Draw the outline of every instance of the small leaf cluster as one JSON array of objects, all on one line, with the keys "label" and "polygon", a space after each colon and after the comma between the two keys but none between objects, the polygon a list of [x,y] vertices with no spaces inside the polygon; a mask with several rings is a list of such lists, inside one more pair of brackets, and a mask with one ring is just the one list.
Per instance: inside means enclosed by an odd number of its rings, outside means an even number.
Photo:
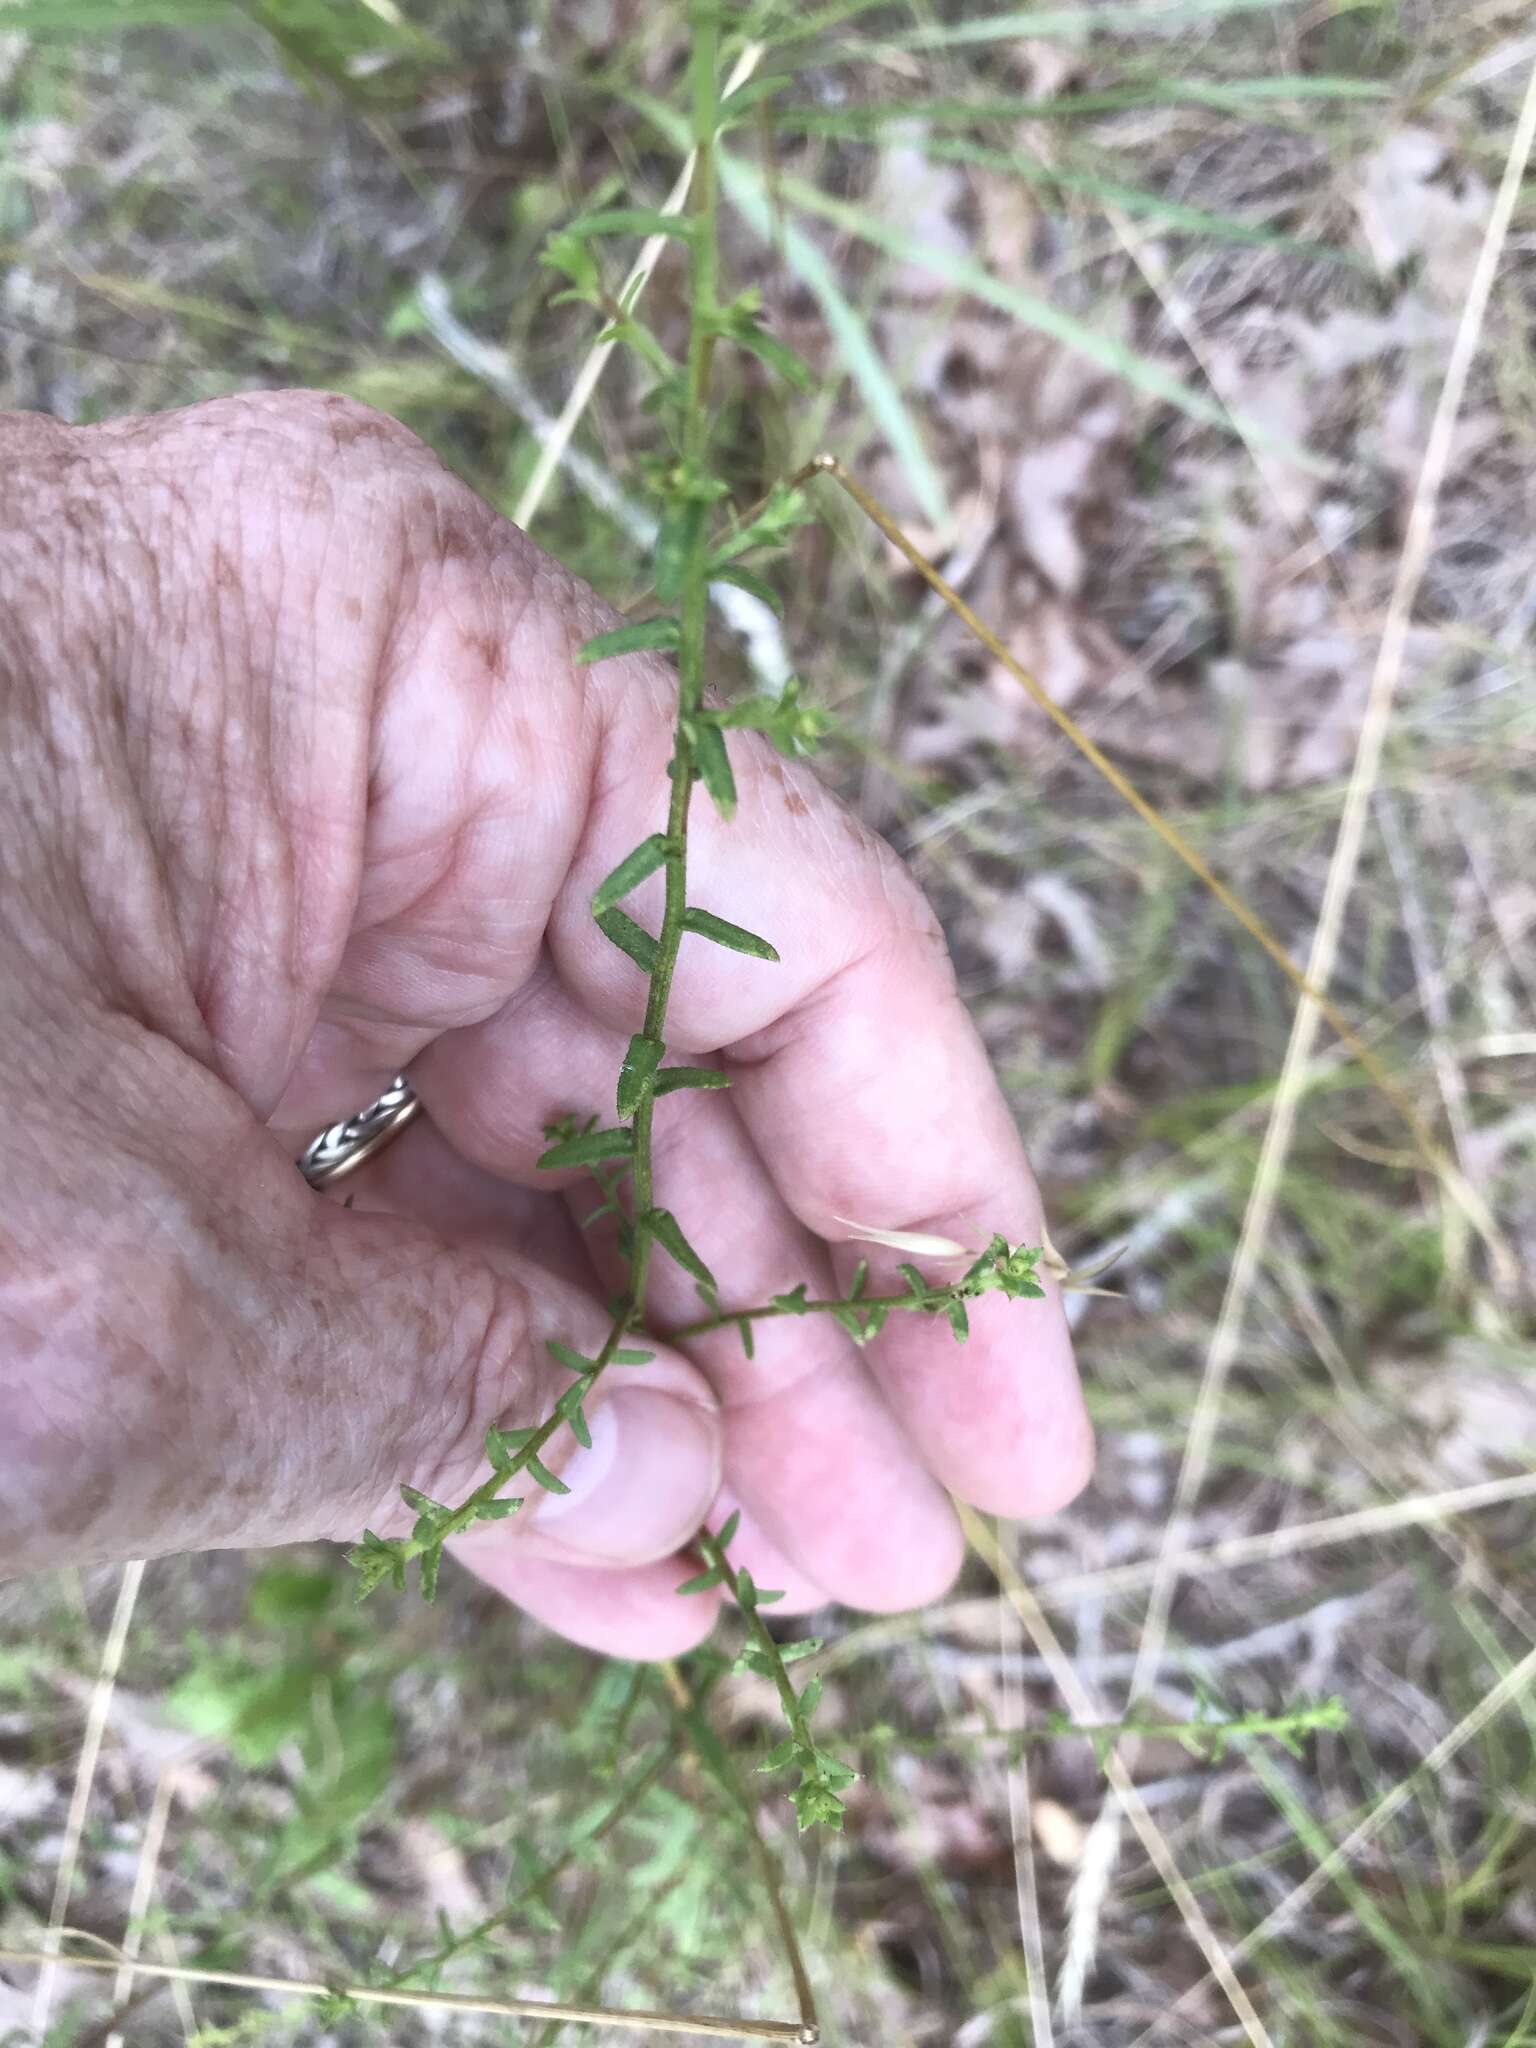
[{"label": "small leaf cluster", "polygon": [[824,1646],[821,1637],[780,1644],[765,1624],[759,1610],[785,1597],[781,1591],[758,1588],[748,1567],[731,1565],[726,1553],[741,1520],[738,1510],[713,1535],[702,1533],[697,1543],[707,1568],[679,1588],[681,1595],[695,1595],[723,1585],[747,1620],[748,1636],[735,1668],[767,1679],[774,1685],[785,1713],[790,1732],[757,1766],[762,1773],[798,1766],[800,1777],[790,1796],[801,1831],[819,1824],[841,1830],[845,1808],[842,1793],[859,1776],[853,1768],[817,1743],[811,1724],[821,1700],[822,1680],[814,1675],[797,1692],[787,1667],[816,1653]]},{"label": "small leaf cluster", "polygon": [[1122,1740],[1155,1738],[1176,1741],[1197,1761],[1217,1764],[1225,1760],[1230,1751],[1258,1738],[1272,1739],[1297,1759],[1303,1756],[1305,1737],[1324,1731],[1341,1731],[1349,1725],[1348,1709],[1337,1695],[1315,1703],[1302,1703],[1276,1711],[1256,1710],[1234,1716],[1211,1695],[1201,1693],[1197,1715],[1179,1722],[1134,1713],[1118,1723],[1083,1726],[1060,1712],[1047,1716],[1043,1726],[1047,1734],[1088,1740],[1101,1770]]}]

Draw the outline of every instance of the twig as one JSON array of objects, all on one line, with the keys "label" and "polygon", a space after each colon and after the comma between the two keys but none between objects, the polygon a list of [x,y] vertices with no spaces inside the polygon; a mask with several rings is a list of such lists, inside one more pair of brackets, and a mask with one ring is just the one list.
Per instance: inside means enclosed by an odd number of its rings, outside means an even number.
[{"label": "twig", "polygon": [[428,2011],[488,2014],[501,2017],[609,2026],[627,2030],[718,2038],[806,2043],[808,2038],[802,2023],[617,2008],[534,1999],[497,1999],[478,1995],[391,1990],[361,1985],[336,1985],[316,1980],[134,1961],[113,1945],[83,1930],[63,1929],[75,1939],[92,1941],[107,1952],[101,1955],[62,1954],[46,1949],[0,1947],[0,1963],[13,1966],[115,1972],[131,1961],[136,1976],[258,1992],[275,1997],[343,2000],[357,2005]]}]

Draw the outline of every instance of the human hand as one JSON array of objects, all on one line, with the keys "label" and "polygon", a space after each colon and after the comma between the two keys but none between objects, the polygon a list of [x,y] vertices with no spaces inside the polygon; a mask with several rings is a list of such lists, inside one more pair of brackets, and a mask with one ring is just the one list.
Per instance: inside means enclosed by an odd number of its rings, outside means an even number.
[{"label": "human hand", "polygon": [[[675,695],[666,665],[639,656],[579,669],[575,651],[612,617],[397,424],[339,397],[287,392],[77,430],[31,416],[0,416],[0,729],[0,1012],[10,1066],[0,1223],[0,1552],[8,1568],[404,1529],[401,1480],[452,1501],[481,1478],[485,1427],[541,1420],[563,1384],[544,1339],[597,1349],[621,1270],[613,1243],[576,1230],[591,1184],[534,1172],[548,1121],[605,1108],[646,984],[590,922],[591,889],[658,822]],[[912,1606],[945,1588],[962,1550],[947,1492],[1008,1516],[1059,1506],[1084,1483],[1092,1454],[1059,1300],[976,1302],[966,1349],[922,1316],[897,1317],[862,1355],[828,1316],[763,1325],[752,1362],[731,1331],[711,1333],[599,1385],[592,1448],[563,1462],[572,1492],[460,1540],[462,1561],[555,1629],[620,1656],[674,1654],[708,1630],[715,1597],[674,1597],[696,1564],[679,1554],[707,1515],[743,1510],[732,1557],[800,1605]],[[658,1113],[657,1192],[740,1307],[796,1284],[829,1294],[864,1252],[879,1284],[902,1256],[857,1242],[855,1225],[1037,1243],[1041,1212],[1016,1133],[962,1007],[934,918],[897,860],[807,774],[746,733],[732,738],[741,811],[728,829],[700,802],[693,829],[699,899],[778,944],[781,965],[685,945],[668,1020],[674,1058],[720,1059],[730,1090],[672,1096]],[[407,1064],[429,1115],[359,1177],[354,1209],[310,1192],[291,1159],[315,1128],[359,1108]],[[699,1314],[691,1281],[655,1260],[647,1310],[659,1339]]]}]

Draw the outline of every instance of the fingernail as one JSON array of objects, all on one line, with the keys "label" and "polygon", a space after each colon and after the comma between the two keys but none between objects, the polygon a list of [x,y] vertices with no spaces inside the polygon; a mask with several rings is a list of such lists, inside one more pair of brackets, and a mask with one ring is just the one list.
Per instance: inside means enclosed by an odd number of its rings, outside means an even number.
[{"label": "fingernail", "polygon": [[590,1409],[591,1447],[577,1449],[559,1472],[569,1493],[543,1496],[523,1539],[528,1554],[607,1565],[641,1565],[669,1555],[697,1531],[718,1488],[721,1458],[719,1422],[714,1410],[647,1388],[624,1388]]}]

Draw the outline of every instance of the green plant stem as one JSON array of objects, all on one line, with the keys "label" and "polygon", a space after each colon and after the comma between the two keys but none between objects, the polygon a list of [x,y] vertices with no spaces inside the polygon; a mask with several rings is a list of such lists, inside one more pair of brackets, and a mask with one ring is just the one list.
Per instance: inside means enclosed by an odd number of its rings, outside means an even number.
[{"label": "green plant stem", "polygon": [[[690,70],[696,164],[693,186],[693,232],[690,238],[691,289],[686,402],[681,468],[684,488],[700,484],[710,441],[709,388],[718,270],[714,168],[718,26],[711,0],[690,10],[693,39]],[[709,541],[706,519],[698,517],[690,538],[682,577],[678,716],[671,773],[672,787],[668,813],[664,908],[643,1028],[647,1036],[662,1043],[687,906],[688,827],[695,766],[687,719],[702,701],[707,614]],[[632,1119],[635,1138],[633,1179],[636,1214],[641,1217],[653,1207],[653,1146],[654,1094],[648,1088]],[[629,1300],[632,1316],[643,1317],[651,1244],[649,1232],[637,1230],[631,1261]]]},{"label": "green plant stem", "polygon": [[1234,1742],[1267,1736],[1289,1750],[1303,1736],[1346,1728],[1349,1716],[1339,1700],[1331,1700],[1267,1713],[1256,1712],[1231,1718],[1160,1720],[1132,1716],[1117,1722],[1085,1723],[1054,1715],[1023,1728],[971,1730],[930,1737],[914,1737],[890,1726],[875,1727],[851,1738],[855,1746],[900,1747],[905,1755],[947,1754],[960,1747],[997,1745],[1013,1756],[1033,1745],[1059,1739],[1085,1739],[1100,1753],[1125,1737],[1172,1740],[1196,1755],[1216,1762]]},{"label": "green plant stem", "polygon": [[669,1330],[668,1342],[677,1343],[722,1329],[776,1319],[797,1318],[812,1314],[832,1314],[873,1310],[914,1310],[935,1314],[957,1295],[953,1287],[930,1289],[923,1297],[907,1292],[899,1295],[835,1298],[808,1300],[792,1308],[772,1303],[759,1305],[745,1310],[724,1310]]},{"label": "green plant stem", "polygon": [[[815,1748],[811,1727],[782,1657],[778,1643],[768,1628],[756,1606],[737,1599],[737,1605],[744,1618],[748,1632],[769,1666],[772,1680],[784,1711],[793,1738],[809,1755]],[[735,1570],[729,1562],[724,1549],[712,1532],[704,1529],[695,1539],[694,1546],[709,1566],[720,1572],[735,1596],[738,1581]]]}]

